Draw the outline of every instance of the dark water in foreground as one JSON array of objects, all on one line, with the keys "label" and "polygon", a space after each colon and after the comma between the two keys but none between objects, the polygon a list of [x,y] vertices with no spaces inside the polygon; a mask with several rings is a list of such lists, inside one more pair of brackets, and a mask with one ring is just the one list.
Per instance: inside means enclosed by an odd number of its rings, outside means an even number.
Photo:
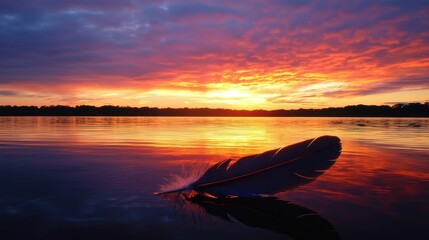
[{"label": "dark water in foreground", "polygon": [[[429,119],[369,118],[208,118],[118,117],[0,117],[0,239],[252,239],[313,239],[317,236],[339,236],[343,239],[428,239],[429,199]],[[340,136],[344,151],[333,167],[311,184],[279,195],[279,199],[247,199],[224,202],[191,202],[164,199],[153,195],[170,174],[175,174],[198,163],[213,163],[231,157],[239,158],[326,134]]]}]

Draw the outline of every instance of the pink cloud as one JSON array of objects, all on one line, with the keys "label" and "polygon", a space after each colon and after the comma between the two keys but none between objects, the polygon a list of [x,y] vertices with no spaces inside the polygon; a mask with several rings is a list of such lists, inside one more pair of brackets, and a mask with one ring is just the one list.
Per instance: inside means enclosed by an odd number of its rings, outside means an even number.
[{"label": "pink cloud", "polygon": [[[0,89],[27,88],[38,85],[37,89],[53,88],[62,89],[89,86],[100,88],[138,88],[142,90],[166,88],[188,89],[192,91],[208,91],[206,84],[228,81],[239,84],[255,84],[270,81],[274,84],[295,81],[303,85],[326,81],[351,83],[335,94],[331,92],[329,97],[357,96],[399,90],[408,87],[428,89],[429,45],[429,5],[419,1],[391,3],[367,1],[354,2],[332,1],[284,1],[235,3],[219,1],[211,3],[196,3],[192,1],[175,1],[160,3],[156,1],[137,2],[105,1],[101,4],[75,1],[52,2],[52,3],[39,2],[25,6],[17,3],[2,4],[0,12],[0,23],[3,29],[0,33]],[[274,72],[294,72],[294,78],[275,77]],[[177,82],[189,82],[189,84],[177,84]]]}]

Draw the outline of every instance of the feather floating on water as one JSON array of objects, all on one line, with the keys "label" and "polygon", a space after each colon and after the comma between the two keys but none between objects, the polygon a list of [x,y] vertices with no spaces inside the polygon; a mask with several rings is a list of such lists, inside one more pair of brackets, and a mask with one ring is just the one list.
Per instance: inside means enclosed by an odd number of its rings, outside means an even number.
[{"label": "feather floating on water", "polygon": [[335,136],[322,136],[317,138],[311,139],[281,148],[268,151],[261,154],[247,156],[240,159],[233,163],[231,159],[221,161],[209,168],[199,177],[182,187],[162,191],[158,194],[170,193],[188,191],[192,190],[201,193],[212,195],[217,197],[240,196],[249,196],[270,195],[289,190],[313,181],[333,165],[341,152],[341,143],[339,138]]}]

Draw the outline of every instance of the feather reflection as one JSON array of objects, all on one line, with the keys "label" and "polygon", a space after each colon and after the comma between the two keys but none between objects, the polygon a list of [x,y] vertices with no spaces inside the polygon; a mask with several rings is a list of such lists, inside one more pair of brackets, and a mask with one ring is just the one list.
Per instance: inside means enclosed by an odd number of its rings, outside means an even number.
[{"label": "feather reflection", "polygon": [[278,233],[285,234],[294,239],[340,239],[340,238],[333,225],[327,220],[322,217],[316,212],[305,207],[286,201],[281,200],[273,197],[247,197],[225,198],[212,198],[199,194],[192,196],[181,194],[169,194],[168,201],[172,201],[199,215],[202,213],[208,214],[222,220],[230,222],[237,222],[251,227],[267,229]]}]

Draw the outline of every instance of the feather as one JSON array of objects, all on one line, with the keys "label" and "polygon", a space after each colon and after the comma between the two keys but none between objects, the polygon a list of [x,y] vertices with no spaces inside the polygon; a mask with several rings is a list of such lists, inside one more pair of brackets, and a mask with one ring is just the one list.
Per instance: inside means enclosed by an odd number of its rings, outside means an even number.
[{"label": "feather", "polygon": [[281,148],[272,150],[256,155],[252,155],[244,157],[231,164],[232,159],[221,161],[209,168],[198,178],[185,186],[161,192],[159,194],[188,191],[190,190],[211,195],[218,197],[239,196],[249,196],[270,195],[289,190],[313,181],[325,171],[331,167],[339,156],[341,152],[341,143],[339,138],[334,136],[322,136],[317,138],[311,139]]}]

